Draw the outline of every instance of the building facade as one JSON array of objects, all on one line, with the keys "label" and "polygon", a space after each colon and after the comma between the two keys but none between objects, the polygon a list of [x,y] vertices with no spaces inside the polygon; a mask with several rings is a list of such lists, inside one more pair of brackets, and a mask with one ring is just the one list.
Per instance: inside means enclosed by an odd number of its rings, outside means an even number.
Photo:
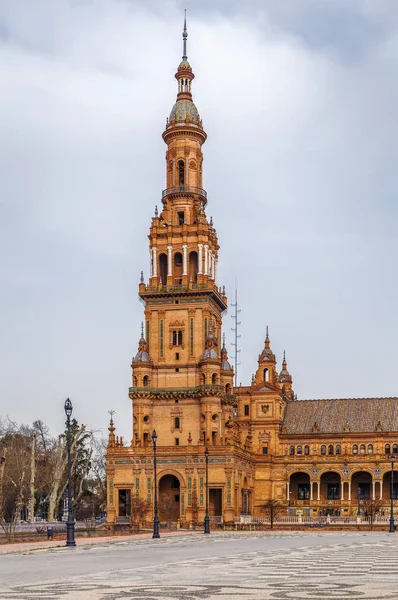
[{"label": "building facade", "polygon": [[[166,189],[162,190],[162,209],[155,208],[149,232],[150,271],[147,282],[142,274],[138,294],[146,307],[137,352],[132,361],[132,385],[128,393],[132,404],[132,439],[128,444],[115,435],[113,418],[110,423],[107,456],[107,520],[109,525],[130,519],[133,504],[139,499],[153,506],[154,486],[152,431],[157,431],[157,452],[159,513],[160,521],[203,522],[206,502],[205,447],[209,449],[209,515],[230,523],[240,514],[261,515],[266,501],[276,500],[285,505],[287,513],[352,515],[373,500],[381,511],[387,511],[390,502],[391,460],[398,451],[398,398],[377,398],[322,400],[297,400],[284,355],[280,371],[267,333],[250,386],[233,387],[234,372],[229,362],[222,330],[222,319],[227,307],[225,289],[219,286],[217,269],[219,246],[215,227],[206,214],[207,195],[203,185],[203,146],[207,136],[192,97],[193,71],[187,59],[186,44],[187,34],[184,26],[182,59],[176,74],[178,93],[163,134],[166,150]],[[398,477],[393,487],[393,497],[398,497]]]}]

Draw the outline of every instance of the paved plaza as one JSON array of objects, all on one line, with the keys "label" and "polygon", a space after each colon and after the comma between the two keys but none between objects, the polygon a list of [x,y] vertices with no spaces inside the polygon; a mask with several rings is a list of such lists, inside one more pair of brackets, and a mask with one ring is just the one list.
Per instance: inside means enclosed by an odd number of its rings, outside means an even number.
[{"label": "paved plaza", "polygon": [[163,536],[159,540],[130,538],[79,546],[75,549],[62,547],[31,550],[0,556],[0,600],[53,600],[57,599],[72,600],[184,600],[238,600],[365,599],[398,599],[398,534],[379,533],[279,532],[237,532],[233,533],[212,533],[209,537],[200,533]]}]

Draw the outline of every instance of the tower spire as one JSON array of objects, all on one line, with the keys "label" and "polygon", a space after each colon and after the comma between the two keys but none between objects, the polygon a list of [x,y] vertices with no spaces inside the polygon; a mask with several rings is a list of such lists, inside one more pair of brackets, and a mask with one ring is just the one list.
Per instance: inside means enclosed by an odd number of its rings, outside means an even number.
[{"label": "tower spire", "polygon": [[186,24],[186,10],[185,8],[184,23],[184,27],[182,36],[183,38],[183,53],[182,60],[185,61],[187,60],[187,38],[188,36]]},{"label": "tower spire", "polygon": [[142,320],[141,325],[141,339],[144,339],[144,324]]}]

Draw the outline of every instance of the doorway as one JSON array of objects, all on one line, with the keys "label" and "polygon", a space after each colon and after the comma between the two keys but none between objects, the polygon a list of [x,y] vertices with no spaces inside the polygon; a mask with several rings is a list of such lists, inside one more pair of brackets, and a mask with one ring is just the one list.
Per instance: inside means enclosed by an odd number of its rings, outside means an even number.
[{"label": "doorway", "polygon": [[222,516],[222,488],[210,488],[209,491],[209,516]]},{"label": "doorway", "polygon": [[177,521],[180,516],[180,483],[178,478],[173,475],[164,475],[159,482],[159,517],[160,521]]},{"label": "doorway", "polygon": [[119,489],[119,496],[118,500],[119,516],[122,517],[129,517],[131,514],[131,489]]}]

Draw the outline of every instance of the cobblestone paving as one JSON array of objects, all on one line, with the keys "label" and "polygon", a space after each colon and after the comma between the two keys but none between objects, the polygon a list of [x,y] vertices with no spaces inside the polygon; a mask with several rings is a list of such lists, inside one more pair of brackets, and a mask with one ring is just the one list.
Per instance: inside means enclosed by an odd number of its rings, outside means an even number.
[{"label": "cobblestone paving", "polygon": [[[246,599],[251,600],[334,600],[377,600],[398,599],[398,536],[378,535],[338,536],[338,543],[332,543],[328,534],[283,536],[284,547],[272,550],[267,549],[267,539],[277,540],[278,534],[269,535],[253,534],[247,536],[246,550],[252,540],[264,541],[264,550],[236,552],[237,546],[244,541],[245,533],[177,537],[151,540],[122,541],[111,545],[102,544],[79,549],[81,555],[90,553],[92,561],[98,558],[98,572],[74,576],[65,580],[11,586],[0,592],[0,600],[53,600],[57,599],[76,600],[186,600]],[[156,548],[158,555],[155,565],[109,570],[106,564],[106,556],[140,549]],[[47,557],[62,575],[62,558],[76,550],[55,548],[40,552],[43,558]],[[186,548],[186,560],[172,562],[172,552],[177,548]],[[196,546],[213,555],[190,559],[188,554]],[[217,544],[224,544],[229,541],[230,553],[217,556]],[[298,539],[304,543],[298,547],[289,547],[289,540]],[[310,543],[316,536],[318,545]]]}]

